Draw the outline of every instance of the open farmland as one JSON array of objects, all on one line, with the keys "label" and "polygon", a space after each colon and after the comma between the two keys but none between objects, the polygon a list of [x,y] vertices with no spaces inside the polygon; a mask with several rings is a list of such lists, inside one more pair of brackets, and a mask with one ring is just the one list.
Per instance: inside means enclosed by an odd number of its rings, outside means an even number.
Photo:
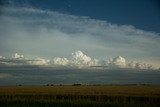
[{"label": "open farmland", "polygon": [[138,107],[136,106],[143,107],[159,107],[160,105],[160,86],[145,85],[135,86],[137,85],[121,86],[113,86],[109,85],[99,86],[71,86],[67,85],[65,86],[17,86],[9,87],[11,86],[4,87],[0,87],[0,103],[1,107],[10,107],[8,106],[17,107],[39,107],[43,106],[43,107],[47,106],[62,107],[70,106],[83,107],[107,107],[105,106],[114,107],[118,107],[116,106],[123,107],[129,107],[127,106],[134,107]]}]

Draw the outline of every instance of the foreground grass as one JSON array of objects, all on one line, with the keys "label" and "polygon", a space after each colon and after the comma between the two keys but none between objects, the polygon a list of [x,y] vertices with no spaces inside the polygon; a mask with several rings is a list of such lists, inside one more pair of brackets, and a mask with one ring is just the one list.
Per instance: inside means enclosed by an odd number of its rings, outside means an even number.
[{"label": "foreground grass", "polygon": [[107,107],[152,107],[160,107],[160,86],[32,86],[34,87],[28,86],[17,86],[15,87],[0,87],[0,106],[3,107],[46,107],[50,106],[55,107],[67,107],[65,106],[74,107]]}]

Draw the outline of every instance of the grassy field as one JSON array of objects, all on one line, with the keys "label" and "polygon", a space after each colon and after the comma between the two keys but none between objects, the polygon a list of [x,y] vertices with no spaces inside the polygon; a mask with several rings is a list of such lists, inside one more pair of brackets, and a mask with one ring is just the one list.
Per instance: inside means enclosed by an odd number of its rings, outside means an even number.
[{"label": "grassy field", "polygon": [[0,87],[0,107],[67,107],[65,106],[74,107],[124,107],[160,107],[160,86],[147,85],[133,86],[132,85],[128,86],[111,86],[107,85],[105,86],[26,86]]}]

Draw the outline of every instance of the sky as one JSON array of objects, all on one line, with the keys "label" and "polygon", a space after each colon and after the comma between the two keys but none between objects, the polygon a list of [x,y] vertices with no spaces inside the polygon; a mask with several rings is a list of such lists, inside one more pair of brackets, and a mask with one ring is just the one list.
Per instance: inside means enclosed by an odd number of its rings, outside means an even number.
[{"label": "sky", "polygon": [[86,65],[90,66],[105,65],[115,67],[126,67],[151,68],[150,64],[156,67],[160,67],[160,2],[157,0],[91,0],[28,0],[1,0],[0,11],[0,64],[32,64],[36,65],[40,64],[45,65],[51,64],[56,65],[64,65],[71,66],[75,65],[82,66]]},{"label": "sky", "polygon": [[53,11],[57,11],[63,13],[79,16],[87,16],[93,19],[104,20],[110,22],[114,24],[123,25],[131,25],[135,26],[135,27],[143,30],[152,31],[159,33],[160,31],[160,1],[158,0],[129,0],[131,1],[125,0],[44,0],[13,0],[2,0],[3,5],[9,3],[15,4],[13,5],[18,4],[22,6],[32,6],[36,8],[52,10]]}]

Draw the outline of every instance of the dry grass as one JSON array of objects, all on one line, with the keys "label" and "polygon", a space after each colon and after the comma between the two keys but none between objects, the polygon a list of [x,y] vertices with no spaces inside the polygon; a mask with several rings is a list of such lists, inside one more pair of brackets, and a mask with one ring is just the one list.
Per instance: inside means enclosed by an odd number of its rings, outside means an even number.
[{"label": "dry grass", "polygon": [[133,107],[138,106],[148,107],[153,106],[151,107],[156,107],[160,106],[160,86],[153,86],[149,85],[145,86],[109,86],[105,85],[107,86],[24,86],[4,87],[0,87],[0,104],[3,105],[16,105],[16,107],[20,104],[24,106],[24,105],[29,104],[36,106],[41,106],[39,105],[48,106],[54,106],[58,105],[58,107],[61,106],[66,106],[67,103],[70,106],[79,106],[83,104],[85,107],[88,106],[93,106],[95,105],[100,106],[104,106],[109,105],[114,107],[117,106],[129,106]]},{"label": "dry grass", "polygon": [[148,86],[150,85],[142,86],[112,86],[108,85],[104,86],[71,86],[65,85],[67,86],[21,86],[7,87],[0,87],[0,94],[34,94],[68,94],[91,95],[128,95],[133,95],[150,96],[160,96],[160,86]]}]

